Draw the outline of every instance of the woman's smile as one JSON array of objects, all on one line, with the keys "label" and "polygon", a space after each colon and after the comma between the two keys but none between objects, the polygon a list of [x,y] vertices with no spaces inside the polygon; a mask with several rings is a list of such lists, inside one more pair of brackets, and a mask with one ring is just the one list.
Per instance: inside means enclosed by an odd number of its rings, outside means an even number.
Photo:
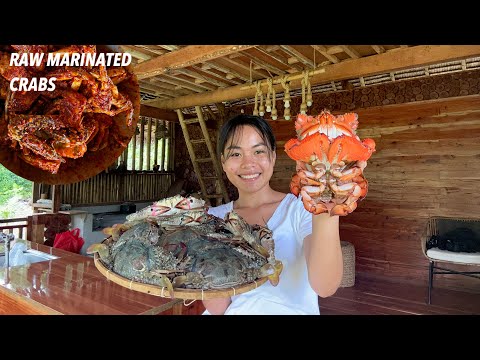
[{"label": "woman's smile", "polygon": [[254,181],[254,180],[258,179],[261,174],[260,173],[257,173],[253,174],[247,174],[239,175],[239,177],[240,177],[244,180],[250,181]]}]

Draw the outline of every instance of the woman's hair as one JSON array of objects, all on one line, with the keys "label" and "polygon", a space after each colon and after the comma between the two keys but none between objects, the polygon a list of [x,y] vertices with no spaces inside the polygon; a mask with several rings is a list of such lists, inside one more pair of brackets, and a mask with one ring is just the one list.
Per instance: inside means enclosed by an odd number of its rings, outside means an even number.
[{"label": "woman's hair", "polygon": [[273,131],[268,122],[261,117],[257,116],[240,114],[232,118],[225,123],[220,130],[217,145],[217,152],[219,160],[224,152],[227,141],[231,138],[237,137],[241,126],[251,126],[257,130],[267,146],[272,152],[276,150],[276,140]]}]

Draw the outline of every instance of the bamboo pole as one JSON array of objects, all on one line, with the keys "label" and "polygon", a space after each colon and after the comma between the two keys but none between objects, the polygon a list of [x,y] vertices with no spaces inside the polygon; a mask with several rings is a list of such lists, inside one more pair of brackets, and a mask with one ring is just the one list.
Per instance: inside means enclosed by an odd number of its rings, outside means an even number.
[{"label": "bamboo pole", "polygon": [[156,135],[157,134],[158,124],[159,123],[158,119],[155,118],[154,122],[155,128],[154,148],[154,164],[157,165],[158,165],[158,142],[159,140]]},{"label": "bamboo pole", "polygon": [[147,140],[146,138],[147,144],[147,153],[146,162],[147,160],[146,166],[146,170],[151,170],[151,161],[150,163],[151,155],[151,136],[152,122],[152,118],[148,117],[147,126]]},{"label": "bamboo pole", "polygon": [[135,171],[136,169],[136,140],[137,136],[136,131],[138,128],[138,124],[137,127],[134,133],[132,140],[132,170]]},{"label": "bamboo pole", "polygon": [[140,117],[140,154],[139,158],[140,158],[139,170],[141,171],[143,170],[144,160],[144,131],[145,133],[144,124],[145,126],[144,118],[142,117]]},{"label": "bamboo pole", "polygon": [[[166,143],[166,139],[165,135],[162,139],[162,153],[161,162],[162,160],[161,167],[161,171],[166,171],[165,164],[165,157]],[[162,121],[162,125],[166,126],[164,121]]]}]

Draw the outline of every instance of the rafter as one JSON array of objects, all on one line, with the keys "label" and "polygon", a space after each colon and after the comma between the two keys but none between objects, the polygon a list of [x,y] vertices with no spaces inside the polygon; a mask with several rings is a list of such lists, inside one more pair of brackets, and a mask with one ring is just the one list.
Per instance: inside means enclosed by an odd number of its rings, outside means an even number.
[{"label": "rafter", "polygon": [[314,65],[313,61],[308,58],[298,51],[291,46],[285,45],[280,45],[282,49],[299,60],[299,61],[303,63],[309,67],[313,68],[315,66]]},{"label": "rafter", "polygon": [[343,48],[344,52],[352,58],[355,59],[357,59],[361,57],[359,53],[350,46],[340,46]]},{"label": "rafter", "polygon": [[[354,61],[343,61],[339,63],[325,66],[314,71],[310,81],[312,85],[327,83],[331,81],[338,81],[391,72],[414,67],[427,66],[432,63],[451,61],[466,58],[480,56],[480,45],[420,45],[401,49],[393,52],[389,51],[381,54],[360,58]],[[169,109],[175,109],[251,97],[255,95],[256,89],[254,85],[239,85],[223,89],[185,96],[170,100],[159,100],[151,103],[152,106]],[[302,72],[286,75],[290,81],[290,89],[301,88]],[[279,92],[283,91],[280,81],[282,77],[273,78],[275,90]],[[267,82],[263,81],[262,86],[264,92],[267,88]]]},{"label": "rafter", "polygon": [[386,51],[384,47],[379,45],[371,45],[371,46],[377,53],[378,54],[384,53]]},{"label": "rafter", "polygon": [[191,46],[187,46],[176,51],[168,53],[138,64],[134,67],[134,71],[139,79],[143,79],[167,73],[172,69],[184,68],[196,64],[228,55],[228,54],[244,50],[253,46],[241,45],[206,45],[202,46],[198,45],[193,45]]},{"label": "rafter", "polygon": [[291,68],[293,67],[294,68],[301,71],[302,69],[301,65],[295,64],[289,64],[288,61],[279,55],[273,52],[273,50],[268,50],[259,46],[255,48],[255,49],[272,58],[276,61]]},{"label": "rafter", "polygon": [[333,63],[338,63],[339,61],[339,59],[334,55],[328,53],[326,48],[325,46],[317,45],[312,45],[312,46],[315,50],[319,52],[330,61]]}]

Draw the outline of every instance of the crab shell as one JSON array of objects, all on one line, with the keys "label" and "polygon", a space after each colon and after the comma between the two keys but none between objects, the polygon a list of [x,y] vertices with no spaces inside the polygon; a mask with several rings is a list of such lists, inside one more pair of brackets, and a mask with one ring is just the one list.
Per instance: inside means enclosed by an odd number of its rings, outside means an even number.
[{"label": "crab shell", "polygon": [[374,140],[368,138],[361,141],[355,131],[358,125],[358,115],[355,113],[348,113],[343,115],[335,116],[324,110],[316,117],[299,114],[295,123],[297,137],[289,140],[285,145],[285,151],[290,158],[308,163],[318,160],[329,165],[342,162],[365,161],[369,159],[375,150],[375,144]]}]

